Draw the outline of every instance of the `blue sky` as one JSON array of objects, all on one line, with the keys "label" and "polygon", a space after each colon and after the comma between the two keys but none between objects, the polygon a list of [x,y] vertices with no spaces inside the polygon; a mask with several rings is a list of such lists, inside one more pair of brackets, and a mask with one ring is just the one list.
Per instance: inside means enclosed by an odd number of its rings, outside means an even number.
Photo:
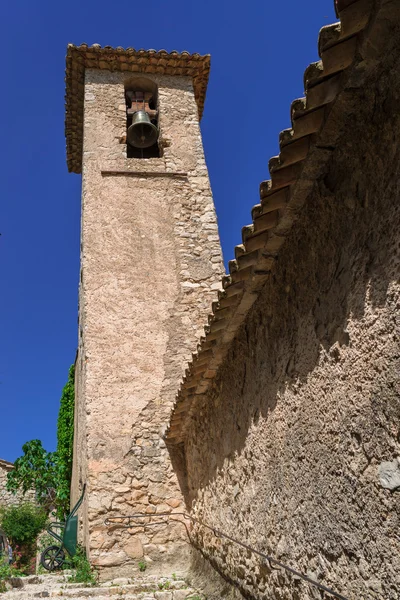
[{"label": "blue sky", "polygon": [[303,95],[303,72],[308,64],[318,59],[317,42],[319,28],[335,21],[333,0],[249,0],[245,3],[234,0],[184,0],[135,3],[125,1],[85,0],[64,2],[23,0],[3,3],[0,30],[3,50],[0,104],[0,263],[2,284],[0,302],[0,458],[13,461],[21,454],[21,445],[28,440],[39,437],[48,450],[54,450],[56,441],[56,422],[61,391],[75,356],[77,340],[77,295],[79,260],[80,176],[68,173],[65,161],[64,119],[64,66],[66,46],[69,42],[196,52],[212,54],[211,74],[202,126],[203,138],[218,217],[225,262],[232,258],[234,245],[241,243],[241,227],[250,223],[250,208],[258,202],[259,182],[268,178],[268,159],[278,153],[278,133],[290,125],[289,112],[291,101]]}]

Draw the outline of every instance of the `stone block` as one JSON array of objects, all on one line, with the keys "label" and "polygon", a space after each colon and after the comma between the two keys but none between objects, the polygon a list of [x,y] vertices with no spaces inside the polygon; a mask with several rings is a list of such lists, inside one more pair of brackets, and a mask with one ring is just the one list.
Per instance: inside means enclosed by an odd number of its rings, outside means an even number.
[{"label": "stone block", "polygon": [[133,538],[128,542],[129,543],[124,545],[124,550],[127,555],[131,558],[136,559],[143,557],[144,551],[143,553],[143,548],[141,540],[138,538]]},{"label": "stone block", "polygon": [[93,565],[99,567],[108,567],[117,566],[123,564],[127,559],[127,555],[124,551],[120,550],[114,550],[116,551],[103,552],[99,554],[99,556],[93,559]]},{"label": "stone block", "polygon": [[128,578],[124,577],[120,577],[112,580],[111,584],[114,585],[122,586],[129,585],[131,582],[132,581]]},{"label": "stone block", "polygon": [[158,591],[160,592],[155,592],[154,597],[157,600],[172,600],[173,596],[172,592],[164,591]]},{"label": "stone block", "polygon": [[173,600],[185,600],[192,595],[193,595],[193,590],[192,593],[188,590],[186,589],[182,589],[180,590],[174,590],[173,593]]},{"label": "stone block", "polygon": [[383,488],[393,491],[400,488],[400,458],[393,461],[385,461],[380,464],[378,468],[378,474],[380,482]]}]

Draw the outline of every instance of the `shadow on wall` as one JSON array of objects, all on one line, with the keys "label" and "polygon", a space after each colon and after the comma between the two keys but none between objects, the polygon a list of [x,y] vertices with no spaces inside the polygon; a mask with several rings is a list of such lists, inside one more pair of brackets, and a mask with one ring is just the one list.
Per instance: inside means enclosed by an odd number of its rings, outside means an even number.
[{"label": "shadow on wall", "polygon": [[[344,124],[341,144],[334,148],[327,172],[317,182],[282,249],[274,271],[237,336],[207,398],[201,400],[188,430],[185,447],[170,449],[188,509],[197,508],[197,514],[225,532],[287,560],[296,558],[305,571],[320,560],[331,564],[342,556],[354,566],[360,578],[359,560],[378,556],[388,565],[393,558],[387,536],[389,524],[393,533],[400,525],[395,509],[396,498],[384,496],[375,475],[378,462],[392,459],[399,450],[400,394],[396,364],[396,286],[399,280],[400,182],[400,118],[397,110],[400,86],[392,79],[400,76],[381,70],[359,92]],[[370,547],[363,551],[364,539],[370,540]],[[381,563],[370,568],[378,574]],[[342,564],[343,576],[351,577],[349,573]]]},{"label": "shadow on wall", "polygon": [[[340,348],[358,342],[350,339],[348,328],[349,320],[363,321],[366,310],[386,307],[390,284],[399,280],[397,244],[399,222],[400,152],[396,139],[399,135],[400,121],[388,123],[383,114],[391,100],[388,96],[378,112],[375,105],[377,101],[371,89],[356,122],[351,117],[345,125],[346,138],[334,153],[327,174],[316,184],[314,192],[303,209],[279,256],[274,273],[265,286],[249,317],[237,336],[213,389],[211,396],[199,410],[212,411],[220,435],[212,440],[218,451],[203,478],[202,485],[206,484],[223,465],[225,458],[241,451],[245,445],[249,428],[274,410],[278,400],[288,387],[305,385],[321,358],[321,347],[335,361],[340,361]],[[190,441],[191,435],[201,439],[201,417],[189,433],[188,446],[193,450]],[[175,451],[178,473],[184,474],[182,448]],[[196,489],[185,495],[189,509],[196,494]]]}]

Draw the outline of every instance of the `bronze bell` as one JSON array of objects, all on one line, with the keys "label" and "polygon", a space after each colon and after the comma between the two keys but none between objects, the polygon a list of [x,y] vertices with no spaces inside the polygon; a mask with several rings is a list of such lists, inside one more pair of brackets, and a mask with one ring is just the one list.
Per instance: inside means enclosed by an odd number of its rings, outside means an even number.
[{"label": "bronze bell", "polygon": [[127,134],[127,140],[130,145],[137,148],[147,148],[153,145],[158,140],[158,128],[152,123],[148,114],[143,109],[134,113],[132,119],[132,124],[129,126]]}]

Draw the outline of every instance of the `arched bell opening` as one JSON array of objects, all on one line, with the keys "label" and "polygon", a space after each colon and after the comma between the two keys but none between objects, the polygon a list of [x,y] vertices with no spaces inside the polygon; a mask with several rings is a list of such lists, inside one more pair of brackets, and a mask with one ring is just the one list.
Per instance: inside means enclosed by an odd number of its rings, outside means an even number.
[{"label": "arched bell opening", "polygon": [[156,158],[161,156],[158,141],[159,137],[158,118],[158,92],[157,85],[152,81],[144,77],[134,77],[125,82],[125,98],[127,110],[127,117],[126,121],[127,133],[127,158]]}]

